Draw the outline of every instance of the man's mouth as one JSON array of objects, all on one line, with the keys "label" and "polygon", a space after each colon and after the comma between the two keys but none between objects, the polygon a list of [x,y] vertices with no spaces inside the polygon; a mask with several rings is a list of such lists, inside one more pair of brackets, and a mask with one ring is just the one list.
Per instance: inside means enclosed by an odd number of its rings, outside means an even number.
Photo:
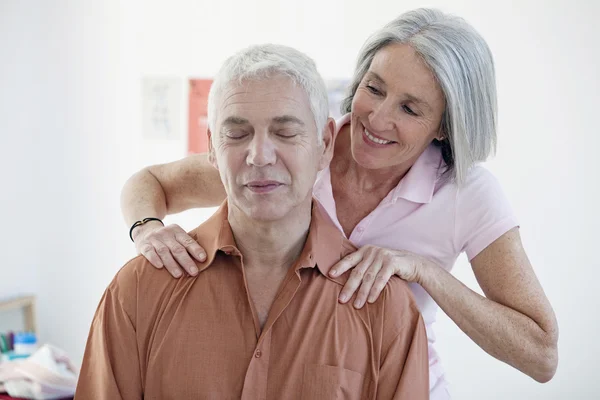
[{"label": "man's mouth", "polygon": [[272,191],[283,185],[282,183],[275,181],[266,180],[264,181],[253,181],[246,184],[245,186],[252,191],[258,193],[267,193]]}]

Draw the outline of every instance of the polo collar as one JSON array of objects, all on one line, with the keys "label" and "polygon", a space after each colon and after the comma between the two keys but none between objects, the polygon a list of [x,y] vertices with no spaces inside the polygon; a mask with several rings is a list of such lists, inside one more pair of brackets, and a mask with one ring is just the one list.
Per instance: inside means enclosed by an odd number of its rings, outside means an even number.
[{"label": "polo collar", "polygon": [[[350,250],[356,250],[352,248],[347,249],[344,245],[345,239],[341,232],[333,225],[325,211],[318,201],[313,198],[309,231],[304,247],[293,268],[297,271],[303,268],[312,268],[316,266],[325,277],[343,285],[348,277],[331,278],[328,274],[329,270]],[[214,214],[204,223],[190,232],[190,236],[200,243],[208,255],[204,262],[196,262],[200,273],[212,265],[219,251],[231,256],[242,256],[237,246],[228,220],[228,203],[226,199]]]}]

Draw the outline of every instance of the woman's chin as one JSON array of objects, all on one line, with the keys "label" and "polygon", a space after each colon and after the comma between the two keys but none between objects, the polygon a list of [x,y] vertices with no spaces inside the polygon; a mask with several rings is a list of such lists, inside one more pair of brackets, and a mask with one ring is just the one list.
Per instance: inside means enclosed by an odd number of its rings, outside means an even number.
[{"label": "woman's chin", "polygon": [[363,149],[357,148],[359,149],[353,149],[352,154],[354,161],[361,167],[367,169],[378,169],[383,167],[381,160],[376,157],[368,152],[361,150]]}]

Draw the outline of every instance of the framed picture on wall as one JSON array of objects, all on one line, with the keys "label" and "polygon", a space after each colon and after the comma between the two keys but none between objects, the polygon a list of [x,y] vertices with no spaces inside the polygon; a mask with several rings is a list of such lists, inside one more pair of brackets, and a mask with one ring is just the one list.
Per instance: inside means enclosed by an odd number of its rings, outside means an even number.
[{"label": "framed picture on wall", "polygon": [[212,79],[189,79],[189,86],[188,133],[188,155],[206,152],[208,151],[208,141],[207,130],[208,126],[207,113],[208,94],[213,81]]}]

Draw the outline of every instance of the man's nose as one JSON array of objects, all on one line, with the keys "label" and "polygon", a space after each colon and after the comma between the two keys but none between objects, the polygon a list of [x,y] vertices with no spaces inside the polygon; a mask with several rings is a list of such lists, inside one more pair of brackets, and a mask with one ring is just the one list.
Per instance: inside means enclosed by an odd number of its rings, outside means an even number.
[{"label": "man's nose", "polygon": [[247,159],[247,164],[253,166],[261,167],[276,164],[276,148],[275,144],[268,134],[254,134],[252,140],[250,141]]}]

